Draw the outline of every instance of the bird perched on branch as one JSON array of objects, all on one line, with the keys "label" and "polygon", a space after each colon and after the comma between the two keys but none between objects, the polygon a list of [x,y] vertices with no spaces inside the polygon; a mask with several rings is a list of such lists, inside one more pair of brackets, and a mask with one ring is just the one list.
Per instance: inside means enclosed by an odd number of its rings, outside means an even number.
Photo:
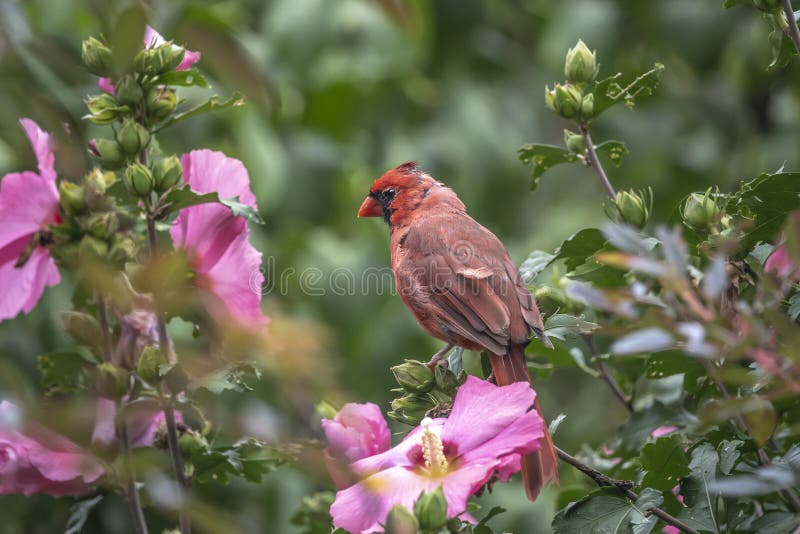
[{"label": "bird perched on branch", "polygon": [[[530,380],[525,359],[525,351],[531,332],[549,348],[553,346],[544,334],[541,315],[529,290],[499,239],[467,214],[465,207],[454,191],[417,168],[416,162],[408,162],[388,171],[374,182],[358,213],[358,217],[382,217],[390,229],[391,262],[398,291],[403,301],[426,332],[448,344],[439,357],[454,345],[472,350],[487,350],[495,379],[499,386]],[[545,482],[558,482],[557,459],[551,436],[546,429],[540,449],[522,458],[522,471],[526,492],[530,500],[535,500]],[[537,399],[534,407],[542,415]]]}]

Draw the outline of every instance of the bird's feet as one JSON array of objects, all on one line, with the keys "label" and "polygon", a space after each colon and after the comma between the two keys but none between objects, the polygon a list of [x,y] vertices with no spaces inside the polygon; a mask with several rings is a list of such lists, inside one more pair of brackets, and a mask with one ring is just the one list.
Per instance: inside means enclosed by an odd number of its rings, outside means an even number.
[{"label": "bird's feet", "polygon": [[452,344],[447,344],[444,348],[434,354],[431,359],[427,364],[428,367],[433,370],[438,362],[443,358],[453,349],[454,345]]}]

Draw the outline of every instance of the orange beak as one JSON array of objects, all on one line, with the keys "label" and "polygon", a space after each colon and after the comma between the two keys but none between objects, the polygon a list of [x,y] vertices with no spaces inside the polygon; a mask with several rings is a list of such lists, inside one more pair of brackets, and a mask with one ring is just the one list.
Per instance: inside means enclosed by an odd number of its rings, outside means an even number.
[{"label": "orange beak", "polygon": [[364,217],[383,217],[383,212],[382,208],[380,204],[376,199],[369,195],[364,201],[361,206],[359,210],[357,215],[359,218]]}]

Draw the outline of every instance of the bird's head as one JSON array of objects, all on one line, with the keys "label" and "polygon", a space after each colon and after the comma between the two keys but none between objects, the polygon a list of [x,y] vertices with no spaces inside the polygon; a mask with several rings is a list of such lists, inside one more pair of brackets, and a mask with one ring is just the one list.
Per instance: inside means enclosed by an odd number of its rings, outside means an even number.
[{"label": "bird's head", "polygon": [[464,206],[453,191],[417,168],[417,162],[411,161],[402,164],[386,172],[373,182],[368,195],[358,211],[358,217],[382,217],[391,227],[400,226],[407,223],[422,210],[443,207],[465,210]]}]

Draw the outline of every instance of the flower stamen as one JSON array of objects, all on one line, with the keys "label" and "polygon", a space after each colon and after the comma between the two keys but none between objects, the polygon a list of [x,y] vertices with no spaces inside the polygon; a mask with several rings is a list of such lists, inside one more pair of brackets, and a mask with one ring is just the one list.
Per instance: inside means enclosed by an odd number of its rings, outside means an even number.
[{"label": "flower stamen", "polygon": [[440,474],[446,472],[448,467],[448,462],[444,452],[444,447],[441,439],[437,432],[432,428],[433,420],[427,417],[420,423],[423,428],[421,439],[421,447],[425,468],[434,474]]}]

